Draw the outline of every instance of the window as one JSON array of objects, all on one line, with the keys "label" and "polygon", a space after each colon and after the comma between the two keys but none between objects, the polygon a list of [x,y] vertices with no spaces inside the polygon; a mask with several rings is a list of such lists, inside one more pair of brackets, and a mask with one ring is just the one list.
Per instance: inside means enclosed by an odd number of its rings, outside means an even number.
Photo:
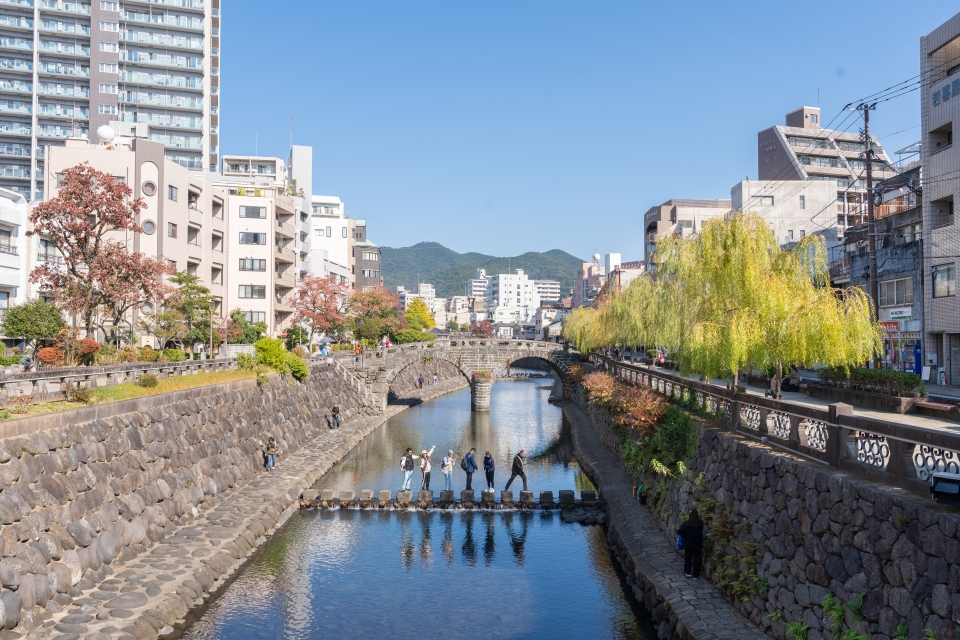
[{"label": "window", "polygon": [[111,84],[99,84],[99,92],[106,94],[117,94],[117,85]]},{"label": "window", "polygon": [[178,197],[178,188],[172,185],[168,185],[168,199],[173,201],[177,201]]},{"label": "window", "polygon": [[375,252],[364,251],[362,254],[363,260],[370,261],[379,261],[379,253]]},{"label": "window", "polygon": [[118,27],[118,23],[100,21],[100,30],[102,31],[115,32],[119,31]]},{"label": "window", "polygon": [[266,259],[259,259],[241,258],[239,261],[239,267],[241,271],[257,271],[264,272],[266,269]]},{"label": "window", "polygon": [[810,114],[810,119],[811,123],[816,124],[818,123],[818,119],[819,119],[817,114]]},{"label": "window", "polygon": [[332,237],[332,228],[329,226],[327,226],[325,230],[325,233],[326,237]]},{"label": "window", "polygon": [[111,73],[117,74],[117,64],[113,63],[100,63],[99,68],[100,72]]},{"label": "window", "polygon": [[314,232],[315,236],[323,237],[324,235],[324,230],[322,229],[314,229]]},{"label": "window", "polygon": [[788,230],[787,233],[787,238],[790,242],[791,241],[794,239],[794,234],[793,230]]},{"label": "window", "polygon": [[106,0],[101,0],[100,5],[101,10],[110,11],[119,11],[118,2]]},{"label": "window", "polygon": [[240,218],[253,218],[266,219],[266,207],[250,206],[240,206]]},{"label": "window", "polygon": [[759,206],[774,206],[774,196],[756,196]]},{"label": "window", "polygon": [[908,305],[913,303],[913,282],[912,278],[905,278],[901,279],[879,282],[879,306],[885,306]]},{"label": "window", "polygon": [[265,312],[259,311],[246,311],[246,320],[250,323],[265,322]]},{"label": "window", "polygon": [[343,227],[342,230],[342,238],[347,238],[348,236],[347,227]]},{"label": "window", "polygon": [[175,238],[177,238],[177,225],[173,223],[168,223],[168,237]]},{"label": "window", "polygon": [[108,105],[101,104],[99,107],[99,114],[117,114],[117,106],[113,105]]},{"label": "window", "polygon": [[151,220],[145,220],[141,226],[144,233],[148,235],[152,235],[156,231],[156,227],[155,223]]},{"label": "window", "polygon": [[265,285],[239,285],[239,298],[260,299],[265,299],[266,287]]},{"label": "window", "polygon": [[955,296],[955,267],[952,265],[937,266],[933,268],[933,298]]},{"label": "window", "polygon": [[805,209],[805,196],[800,194],[799,199],[799,206],[800,210]]},{"label": "window", "polygon": [[114,53],[118,52],[118,44],[114,43],[100,42],[100,52],[109,52]]},{"label": "window", "polygon": [[266,233],[260,233],[240,232],[240,244],[247,244],[266,245]]},{"label": "window", "polygon": [[361,271],[362,277],[373,278],[379,278],[379,270],[367,270],[365,269]]}]

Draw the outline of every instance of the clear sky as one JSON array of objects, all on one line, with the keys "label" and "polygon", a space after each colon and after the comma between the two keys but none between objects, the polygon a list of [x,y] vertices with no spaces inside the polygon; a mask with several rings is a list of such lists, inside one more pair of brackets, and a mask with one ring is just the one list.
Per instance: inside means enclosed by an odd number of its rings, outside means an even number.
[{"label": "clear sky", "polygon": [[[671,198],[726,199],[734,182],[757,175],[757,131],[784,122],[784,113],[803,105],[821,106],[825,125],[848,103],[919,74],[919,40],[960,9],[952,2],[742,2],[427,1],[226,0],[222,4],[222,152],[264,155],[288,156],[291,114],[295,143],[314,147],[314,194],[341,196],[351,217],[368,219],[370,239],[383,246],[402,247],[429,239],[457,250],[507,255],[560,248],[581,257],[615,250],[626,260],[642,258],[642,216],[648,208]],[[890,153],[920,138],[919,90],[881,104],[871,115],[872,129]]]}]

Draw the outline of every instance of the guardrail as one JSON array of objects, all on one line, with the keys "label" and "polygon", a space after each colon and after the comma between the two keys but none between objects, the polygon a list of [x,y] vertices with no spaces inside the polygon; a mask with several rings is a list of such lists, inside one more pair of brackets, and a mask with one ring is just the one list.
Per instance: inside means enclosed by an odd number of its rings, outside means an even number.
[{"label": "guardrail", "polygon": [[595,365],[626,381],[649,387],[669,398],[694,393],[700,404],[713,413],[724,427],[742,436],[771,443],[789,451],[832,467],[856,472],[884,482],[903,483],[917,487],[928,485],[934,472],[960,473],[960,435],[853,415],[851,406],[843,403],[832,404],[824,410],[779,400],[742,393],[652,369],[648,366],[626,363],[593,353],[590,358]]}]

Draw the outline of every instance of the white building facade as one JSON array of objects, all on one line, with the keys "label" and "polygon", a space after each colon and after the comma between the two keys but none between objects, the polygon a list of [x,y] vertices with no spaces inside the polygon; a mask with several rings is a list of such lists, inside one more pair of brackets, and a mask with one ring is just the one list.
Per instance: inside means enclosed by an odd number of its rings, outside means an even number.
[{"label": "white building facade", "polygon": [[535,284],[521,269],[517,269],[514,274],[499,274],[490,278],[486,294],[486,302],[490,313],[489,320],[494,323],[521,323],[531,321],[536,310],[540,305],[540,297]]}]

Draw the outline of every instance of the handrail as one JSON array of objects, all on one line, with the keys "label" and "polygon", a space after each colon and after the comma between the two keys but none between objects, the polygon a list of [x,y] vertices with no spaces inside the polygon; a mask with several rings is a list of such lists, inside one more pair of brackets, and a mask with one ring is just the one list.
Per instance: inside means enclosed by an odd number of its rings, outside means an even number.
[{"label": "handrail", "polygon": [[883,481],[927,485],[935,471],[960,472],[960,435],[946,432],[854,415],[850,404],[834,403],[825,410],[785,401],[742,393],[652,369],[648,366],[623,362],[595,353],[590,358],[596,365],[627,381],[649,387],[668,397],[693,392],[702,406],[714,411],[723,426],[741,435],[771,443],[794,453],[823,462],[835,468],[859,472]]}]

